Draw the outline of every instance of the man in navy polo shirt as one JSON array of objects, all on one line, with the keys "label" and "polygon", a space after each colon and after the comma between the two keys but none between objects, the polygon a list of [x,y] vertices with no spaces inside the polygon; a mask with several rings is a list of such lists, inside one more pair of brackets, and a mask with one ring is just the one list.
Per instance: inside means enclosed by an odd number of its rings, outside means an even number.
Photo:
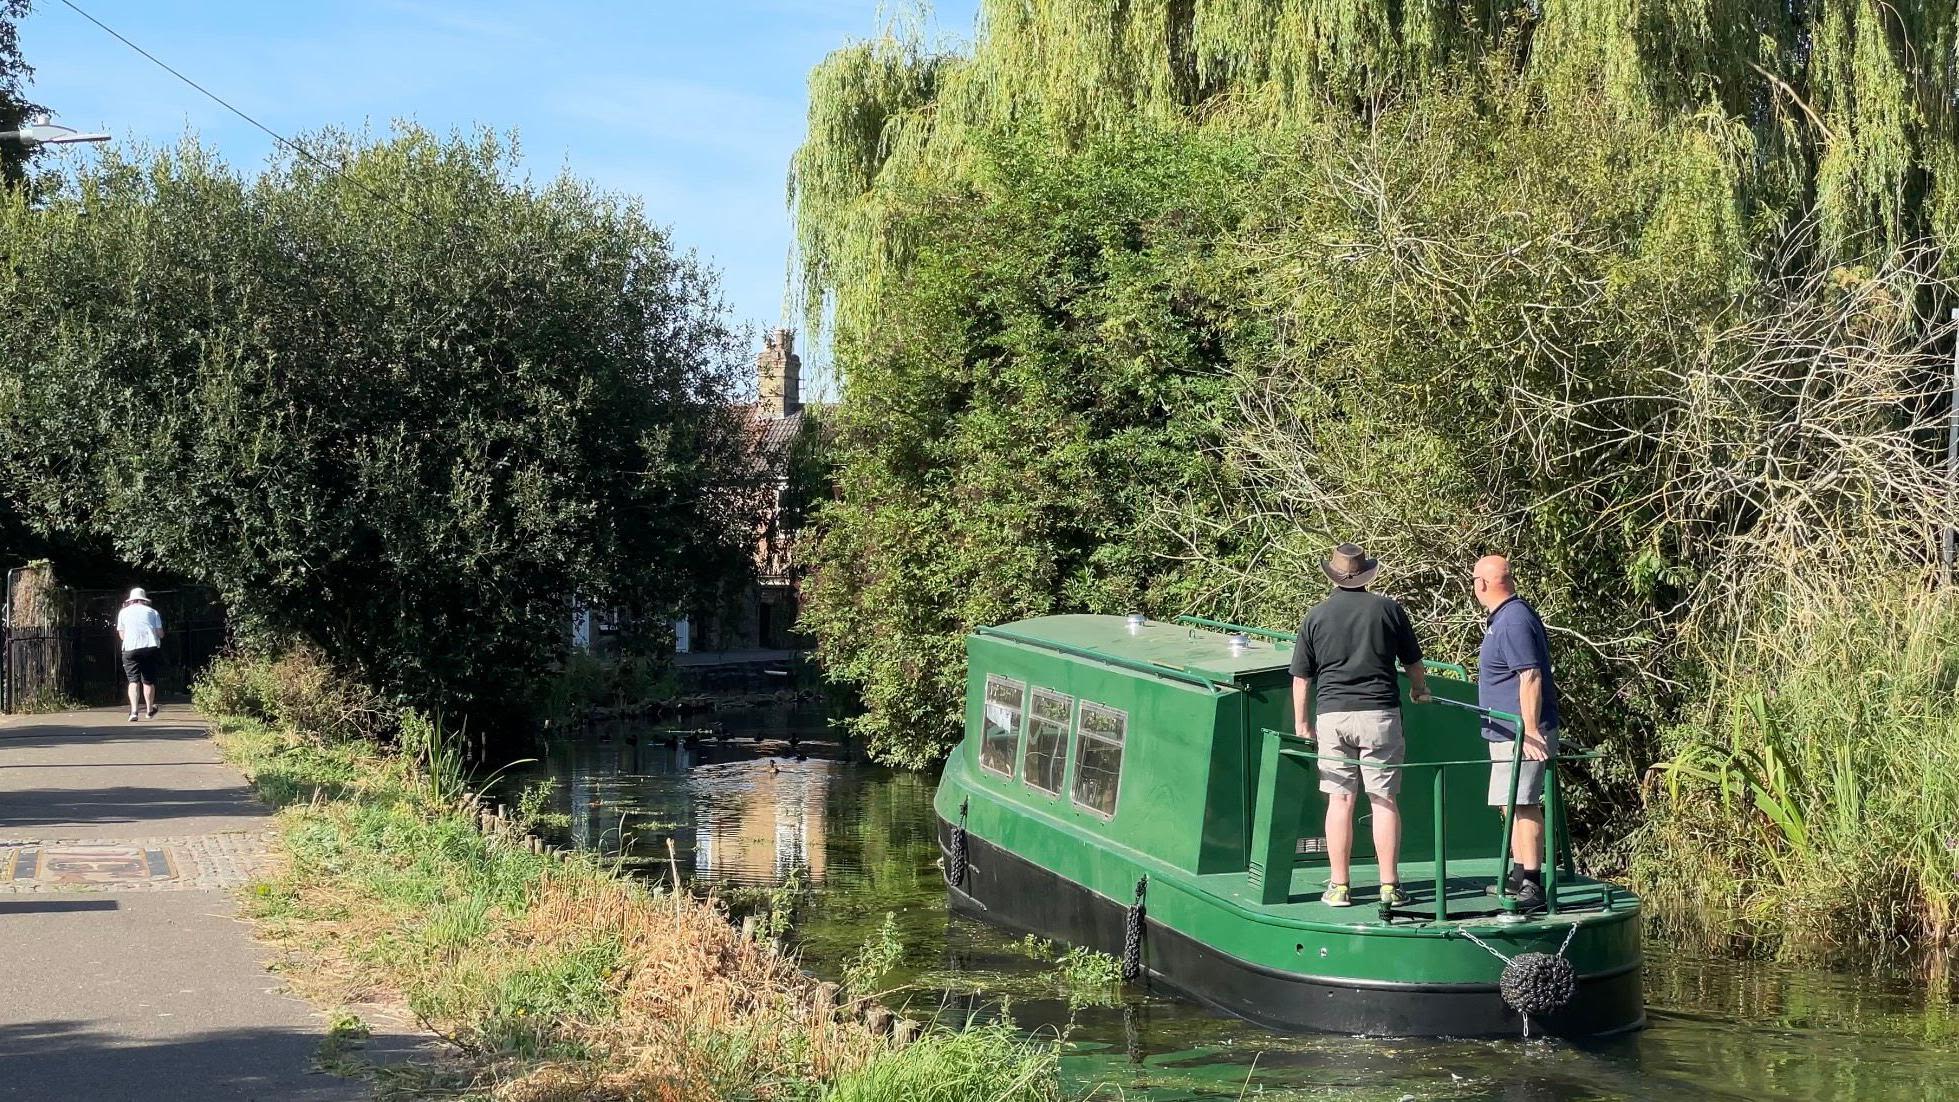
[{"label": "man in navy polo shirt", "polygon": [[1490,805],[1499,809],[1508,805],[1512,757],[1520,747],[1524,760],[1518,768],[1517,801],[1511,839],[1512,864],[1508,888],[1522,909],[1540,909],[1545,901],[1542,883],[1544,820],[1541,804],[1547,761],[1558,752],[1558,691],[1553,677],[1545,628],[1535,609],[1517,595],[1507,558],[1492,554],[1477,561],[1473,573],[1476,600],[1489,612],[1488,629],[1479,654],[1479,703],[1484,708],[1516,714],[1522,718],[1522,740],[1512,723],[1485,717],[1482,726],[1493,764],[1488,796]]}]

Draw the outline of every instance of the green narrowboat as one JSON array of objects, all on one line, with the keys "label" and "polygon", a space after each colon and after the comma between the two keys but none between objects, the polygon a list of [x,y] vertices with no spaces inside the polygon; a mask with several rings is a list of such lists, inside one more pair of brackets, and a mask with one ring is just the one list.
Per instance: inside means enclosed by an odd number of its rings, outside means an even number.
[{"label": "green narrowboat", "polygon": [[[1290,634],[1186,618],[1170,624],[1135,616],[1057,615],[980,629],[967,638],[969,672],[965,737],[946,764],[934,802],[952,904],[1000,924],[1121,956],[1127,978],[1185,994],[1269,1027],[1389,1036],[1606,1035],[1643,1026],[1640,906],[1633,892],[1574,872],[1553,769],[1547,783],[1546,908],[1523,914],[1503,889],[1510,808],[1488,807],[1489,762],[1473,683],[1462,666],[1430,662],[1433,703],[1403,702],[1407,750],[1399,801],[1403,822],[1400,881],[1412,901],[1391,911],[1380,907],[1368,828],[1357,824],[1352,877],[1355,907],[1334,909],[1319,901],[1327,870],[1315,747],[1291,733]],[[1588,756],[1567,748],[1559,761]]]}]

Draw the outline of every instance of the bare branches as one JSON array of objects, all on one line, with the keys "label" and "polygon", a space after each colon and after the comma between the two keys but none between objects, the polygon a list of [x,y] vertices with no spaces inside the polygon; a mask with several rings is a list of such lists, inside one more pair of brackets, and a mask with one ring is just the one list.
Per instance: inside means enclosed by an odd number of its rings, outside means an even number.
[{"label": "bare branches", "polygon": [[1943,529],[1959,526],[1942,465],[1950,326],[1930,316],[1931,304],[1959,301],[1932,246],[1899,249],[1860,267],[1790,259],[1822,255],[1813,234],[1791,233],[1763,271],[1793,271],[1726,292],[1720,256],[1671,254],[1628,237],[1650,209],[1622,220],[1593,196],[1560,197],[1570,208],[1533,206],[1532,183],[1469,205],[1404,147],[1424,138],[1401,133],[1325,154],[1305,228],[1272,230],[1243,246],[1268,270],[1261,306],[1282,318],[1275,354],[1236,377],[1234,428],[1214,456],[1226,479],[1213,498],[1166,503],[1153,521],[1217,606],[1251,614],[1296,610],[1318,590],[1315,558],[1338,539],[1361,538],[1391,565],[1392,583],[1442,651],[1469,652],[1480,634],[1463,575],[1474,557],[1495,550],[1521,557],[1561,632],[1604,662],[1665,690],[1681,687],[1667,656],[1678,646],[1717,650],[1751,632],[1764,603],[1805,597],[1817,577],[1890,576],[1925,568]]}]

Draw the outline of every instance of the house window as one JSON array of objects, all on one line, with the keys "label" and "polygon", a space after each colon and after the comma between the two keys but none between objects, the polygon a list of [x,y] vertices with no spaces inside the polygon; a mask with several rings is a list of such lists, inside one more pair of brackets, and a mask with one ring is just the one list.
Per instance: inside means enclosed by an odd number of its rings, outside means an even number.
[{"label": "house window", "polygon": [[1028,785],[1052,795],[1060,794],[1065,767],[1068,732],[1074,698],[1036,687],[1032,693],[1023,779]]},{"label": "house window", "polygon": [[1073,799],[1077,805],[1105,817],[1111,817],[1115,814],[1127,714],[1119,710],[1084,700],[1080,707],[1076,751]]},{"label": "house window", "polygon": [[989,675],[986,682],[983,734],[979,760],[983,767],[1009,777],[1013,775],[1021,719],[1025,706],[1026,687],[1023,683],[995,675]]}]

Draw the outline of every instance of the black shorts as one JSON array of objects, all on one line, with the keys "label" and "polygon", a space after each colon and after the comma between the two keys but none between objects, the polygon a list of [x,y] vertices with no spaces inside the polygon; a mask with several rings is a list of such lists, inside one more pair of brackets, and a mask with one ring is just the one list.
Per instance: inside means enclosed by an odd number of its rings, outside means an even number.
[{"label": "black shorts", "polygon": [[161,647],[147,647],[123,652],[123,668],[129,684],[156,684],[161,664]]}]

